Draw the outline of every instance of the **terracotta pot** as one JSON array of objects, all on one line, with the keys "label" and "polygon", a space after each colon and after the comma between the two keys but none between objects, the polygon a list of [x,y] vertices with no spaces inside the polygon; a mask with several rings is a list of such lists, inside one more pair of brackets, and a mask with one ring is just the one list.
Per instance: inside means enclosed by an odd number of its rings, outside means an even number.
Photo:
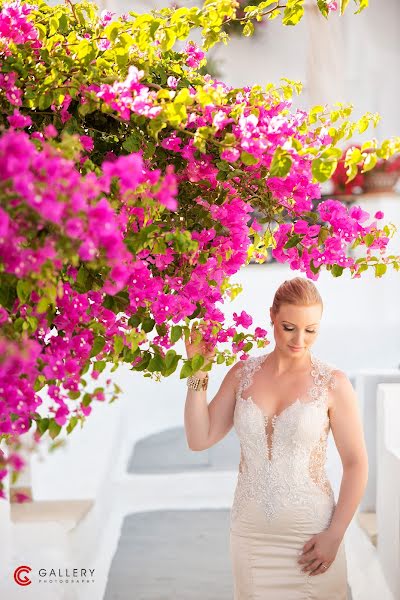
[{"label": "terracotta pot", "polygon": [[400,176],[400,171],[395,171],[391,172],[377,171],[372,170],[364,174],[364,182],[363,187],[365,192],[389,192],[393,190]]}]

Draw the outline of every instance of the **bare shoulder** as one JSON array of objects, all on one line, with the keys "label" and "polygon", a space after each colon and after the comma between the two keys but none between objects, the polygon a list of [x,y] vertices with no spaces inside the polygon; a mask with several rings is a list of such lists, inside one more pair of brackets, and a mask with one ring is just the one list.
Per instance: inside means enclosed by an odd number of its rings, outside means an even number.
[{"label": "bare shoulder", "polygon": [[244,360],[238,360],[230,367],[226,373],[222,383],[223,386],[231,388],[235,393],[239,387],[243,372],[244,368],[246,364],[250,359]]},{"label": "bare shoulder", "polygon": [[330,408],[333,412],[339,406],[343,407],[356,401],[356,394],[353,386],[347,374],[342,370],[335,367],[330,370],[330,380],[328,385],[330,392]]},{"label": "bare shoulder", "polygon": [[352,389],[352,384],[347,374],[342,370],[335,367],[331,371],[331,375],[332,381],[331,388],[334,390],[339,390],[339,392],[349,388],[349,385]]},{"label": "bare shoulder", "polygon": [[244,361],[239,360],[233,364],[229,369],[226,375],[226,377],[228,377],[234,381],[238,381],[244,365]]}]

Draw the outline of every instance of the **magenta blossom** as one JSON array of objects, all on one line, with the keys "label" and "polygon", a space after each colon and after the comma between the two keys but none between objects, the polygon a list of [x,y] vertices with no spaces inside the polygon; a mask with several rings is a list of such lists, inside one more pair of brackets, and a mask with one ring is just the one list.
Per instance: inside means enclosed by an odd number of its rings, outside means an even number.
[{"label": "magenta blossom", "polygon": [[242,311],[239,316],[235,311],[233,314],[233,319],[236,325],[237,326],[241,325],[242,327],[247,328],[252,324],[253,320],[251,316],[249,315],[244,311]]}]

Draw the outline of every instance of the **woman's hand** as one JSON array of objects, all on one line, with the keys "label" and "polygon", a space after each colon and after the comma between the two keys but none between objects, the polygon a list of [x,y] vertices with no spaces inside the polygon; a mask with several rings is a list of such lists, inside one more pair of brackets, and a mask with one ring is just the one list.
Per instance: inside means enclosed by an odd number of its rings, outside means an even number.
[{"label": "woman's hand", "polygon": [[331,531],[327,529],[311,537],[303,547],[302,553],[298,561],[299,565],[304,565],[302,569],[305,572],[309,571],[311,576],[326,572],[328,570],[320,565],[324,564],[328,569],[334,560],[341,542],[341,539]]},{"label": "woman's hand", "polygon": [[202,339],[202,335],[200,330],[197,326],[193,325],[189,336],[189,340],[185,341],[186,350],[188,358],[192,358],[195,354],[199,354],[203,356],[205,361],[203,366],[206,366],[210,361],[211,363],[214,356],[215,356],[216,348],[213,348]]}]

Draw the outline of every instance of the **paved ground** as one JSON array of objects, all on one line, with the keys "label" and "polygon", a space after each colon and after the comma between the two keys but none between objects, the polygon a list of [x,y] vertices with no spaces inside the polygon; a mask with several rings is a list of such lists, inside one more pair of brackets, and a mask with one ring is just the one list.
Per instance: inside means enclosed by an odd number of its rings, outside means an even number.
[{"label": "paved ground", "polygon": [[126,517],[123,524],[122,534],[111,567],[104,600],[232,600],[233,594],[229,555],[229,509],[213,510],[162,511],[134,514]]}]

